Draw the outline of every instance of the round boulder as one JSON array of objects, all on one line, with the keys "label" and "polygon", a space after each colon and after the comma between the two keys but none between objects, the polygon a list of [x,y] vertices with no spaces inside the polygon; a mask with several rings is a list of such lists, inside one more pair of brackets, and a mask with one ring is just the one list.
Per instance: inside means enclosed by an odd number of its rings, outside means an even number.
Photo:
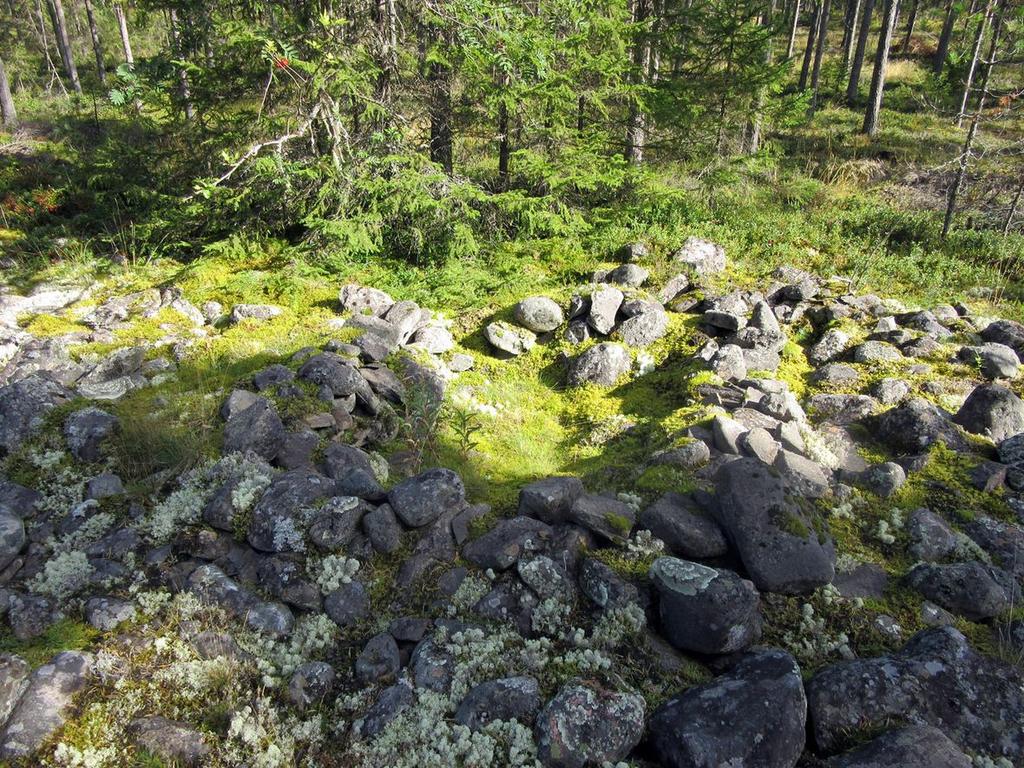
[{"label": "round boulder", "polygon": [[581,768],[608,763],[613,764],[627,756],[639,742],[643,732],[645,705],[643,698],[633,693],[621,693],[596,688],[578,683],[570,683],[561,689],[543,709],[537,719],[535,730],[539,761],[550,768]]},{"label": "round boulder", "polygon": [[554,330],[564,322],[563,312],[558,304],[549,298],[541,296],[533,296],[520,301],[513,310],[514,319],[520,325],[536,333],[542,333]]}]

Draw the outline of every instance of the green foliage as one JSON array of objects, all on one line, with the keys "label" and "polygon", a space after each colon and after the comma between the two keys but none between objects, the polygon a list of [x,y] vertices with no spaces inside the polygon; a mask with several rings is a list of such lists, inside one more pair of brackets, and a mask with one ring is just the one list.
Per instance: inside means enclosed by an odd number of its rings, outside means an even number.
[{"label": "green foliage", "polygon": [[6,630],[0,636],[0,651],[20,655],[34,668],[47,664],[57,654],[66,650],[80,650],[87,649],[99,635],[98,631],[86,623],[72,619],[63,619],[49,627],[38,637],[28,640],[19,640]]}]

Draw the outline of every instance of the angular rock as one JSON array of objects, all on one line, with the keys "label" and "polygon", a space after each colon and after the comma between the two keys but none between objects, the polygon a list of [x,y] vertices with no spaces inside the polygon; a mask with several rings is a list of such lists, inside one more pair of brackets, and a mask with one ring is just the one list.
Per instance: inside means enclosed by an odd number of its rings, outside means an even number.
[{"label": "angular rock", "polygon": [[848,347],[850,340],[849,335],[838,329],[830,329],[808,350],[807,358],[816,367],[832,361],[841,355]]},{"label": "angular rock", "polygon": [[258,550],[265,552],[297,551],[301,546],[301,540],[305,533],[304,511],[315,507],[321,501],[334,495],[335,482],[308,467],[288,471],[276,477],[260,498],[253,509],[247,535],[248,543]]},{"label": "angular rock", "polygon": [[819,498],[829,493],[830,489],[830,478],[828,473],[817,463],[799,454],[783,449],[777,453],[773,466],[777,470],[785,477],[788,485],[799,495],[809,498]]},{"label": "angular rock", "polygon": [[522,355],[534,347],[536,343],[536,336],[532,331],[517,327],[502,321],[496,321],[488,324],[483,331],[486,339],[493,347],[501,352],[514,356]]},{"label": "angular rock", "polygon": [[668,551],[685,558],[708,559],[723,556],[729,550],[726,538],[718,524],[709,516],[688,496],[676,493],[667,493],[642,511],[639,518],[640,527],[649,531],[657,538],[663,541]]},{"label": "angular rock", "polygon": [[463,557],[483,570],[490,569],[497,571],[506,570],[516,563],[523,555],[541,550],[543,545],[553,537],[553,531],[547,524],[530,517],[517,516],[513,518],[501,520],[496,526],[486,533],[465,545],[463,549]]},{"label": "angular rock", "polygon": [[886,462],[874,465],[860,472],[855,478],[857,485],[870,492],[883,498],[888,498],[898,491],[906,481],[906,473],[900,465],[894,462]]},{"label": "angular rock", "polygon": [[711,371],[726,381],[744,379],[747,375],[748,369],[743,349],[734,344],[726,344],[718,349],[710,362]]},{"label": "angular rock", "polygon": [[282,314],[283,310],[278,306],[262,304],[237,304],[232,309],[229,319],[229,323],[233,325],[246,320],[250,320],[264,322],[274,318]]},{"label": "angular rock", "polygon": [[573,503],[584,493],[583,484],[577,477],[552,477],[533,482],[519,491],[518,514],[534,517],[550,525],[554,525],[566,521]]},{"label": "angular rock", "polygon": [[986,379],[1009,379],[1016,378],[1019,370],[1020,360],[1015,351],[1006,345],[991,342],[978,346],[963,346],[957,353],[957,359],[967,365],[977,368]]},{"label": "angular rock", "polygon": [[649,723],[651,749],[658,764],[670,768],[721,768],[734,765],[755,768],[794,768],[804,749],[807,705],[799,667],[793,657],[781,650],[763,650],[746,654],[731,671],[706,684],[696,686],[671,699],[654,712]]},{"label": "angular rock", "polygon": [[173,721],[160,716],[148,716],[133,720],[130,726],[136,744],[165,761],[184,766],[202,766],[210,754],[212,750],[205,740],[203,734],[184,723]]},{"label": "angular rock", "polygon": [[0,508],[0,572],[4,569],[19,555],[27,540],[24,522],[21,518]]},{"label": "angular rock", "polygon": [[396,515],[405,525],[415,528],[424,526],[436,520],[444,513],[451,510],[459,511],[466,506],[465,489],[461,479],[455,472],[447,469],[433,469],[403,481],[394,487],[388,494],[388,500]]},{"label": "angular rock", "polygon": [[828,768],[970,768],[975,764],[940,730],[930,726],[910,726],[888,732],[865,745],[828,761]]},{"label": "angular rock", "polygon": [[73,696],[85,687],[91,675],[92,655],[76,651],[66,651],[59,654],[32,674],[28,686],[0,734],[0,759],[13,760],[25,759],[33,756],[42,745],[61,728],[70,712]]},{"label": "angular rock", "polygon": [[538,682],[534,677],[522,676],[486,681],[475,686],[470,690],[460,704],[454,716],[455,722],[465,726],[474,731],[479,731],[495,720],[510,721],[514,720],[530,724],[541,706],[540,690]]},{"label": "angular rock", "polygon": [[759,595],[752,583],[727,570],[712,568],[672,557],[660,557],[650,566],[649,577],[658,595],[659,616],[664,637],[678,650],[710,654],[726,654],[744,650],[759,639],[762,627]]},{"label": "angular rock", "polygon": [[336,493],[374,501],[383,499],[385,494],[378,481],[368,454],[357,447],[338,443],[333,443],[324,450],[323,467],[326,475],[336,481]]},{"label": "angular rock", "polygon": [[617,313],[623,302],[624,296],[621,290],[609,286],[595,289],[590,295],[590,306],[587,321],[591,328],[598,333],[604,335],[610,333],[615,324]]},{"label": "angular rock", "polygon": [[615,337],[631,347],[645,347],[664,336],[667,329],[668,321],[667,314],[660,310],[654,310],[641,313],[622,321],[615,330]]},{"label": "angular rock", "polygon": [[718,521],[731,541],[747,572],[759,590],[792,594],[807,593],[832,581],[834,574],[835,550],[825,524],[816,516],[816,512],[798,497],[776,470],[767,467],[755,459],[743,458],[724,465],[714,477],[719,505]]},{"label": "angular rock", "polygon": [[265,398],[259,397],[253,404],[230,419],[225,426],[223,449],[224,453],[238,452],[242,453],[253,452],[268,461],[274,460],[284,440],[285,432],[283,424],[271,402]]},{"label": "angular rock", "polygon": [[953,450],[964,450],[967,443],[948,414],[932,403],[922,398],[913,398],[869,420],[874,426],[876,437],[897,452],[914,455],[926,452],[933,445],[940,441]]},{"label": "angular rock", "polygon": [[910,394],[911,389],[909,384],[901,379],[887,378],[880,379],[872,388],[871,393],[883,405],[891,406],[900,402]]},{"label": "angular rock", "polygon": [[282,604],[265,602],[230,578],[217,566],[210,564],[197,567],[188,578],[189,589],[202,601],[222,607],[229,613],[244,621],[254,630],[276,637],[284,636],[290,633],[294,625],[294,618],[290,610]]},{"label": "angular rock", "polygon": [[910,542],[908,550],[912,557],[918,560],[933,561],[944,559],[956,549],[958,541],[956,534],[944,520],[927,509],[919,508],[910,513],[905,526]]},{"label": "angular rock", "polygon": [[889,361],[897,361],[903,359],[903,354],[895,347],[885,342],[879,341],[867,341],[855,347],[852,352],[854,361],[858,363],[884,362]]},{"label": "angular rock", "polygon": [[928,563],[918,565],[907,574],[907,583],[925,597],[947,610],[973,621],[988,619],[1003,614],[1020,601],[1020,589],[1012,574],[1001,569],[974,561],[944,565]]},{"label": "angular rock", "polygon": [[19,656],[11,653],[2,653],[0,657],[0,723],[6,723],[29,683],[29,679],[32,673],[32,669],[28,662]]},{"label": "angular rock", "polygon": [[118,429],[119,423],[116,417],[98,408],[88,407],[72,413],[64,423],[64,434],[70,451],[75,458],[84,462],[98,462],[102,457],[103,446]]},{"label": "angular rock", "polygon": [[942,730],[959,748],[1018,761],[1024,753],[1024,678],[1018,668],[977,653],[958,630],[948,626],[919,632],[899,651],[888,656],[836,663],[815,674],[806,687],[813,736],[818,749],[832,754],[848,739],[848,734],[890,727],[893,722],[933,726]]},{"label": "angular rock", "polygon": [[986,384],[978,387],[973,390],[952,420],[969,432],[986,436],[997,443],[1009,437],[1024,431],[1024,402],[1008,388],[997,384]]},{"label": "angular rock", "polygon": [[568,374],[568,385],[573,386],[581,386],[585,384],[593,384],[601,386],[612,386],[631,369],[630,355],[626,348],[616,343],[605,342],[593,346],[570,363]]},{"label": "angular rock", "polygon": [[583,494],[574,501],[569,513],[570,521],[608,540],[620,542],[626,540],[636,521],[636,514],[632,507],[618,500],[595,494]]},{"label": "angular rock", "polygon": [[1024,360],[1024,326],[1017,322],[1009,320],[996,320],[985,327],[981,332],[981,337],[984,341],[1002,344],[1014,350],[1020,360]]},{"label": "angular rock", "polygon": [[136,610],[134,604],[128,601],[113,597],[93,597],[88,600],[85,607],[86,618],[91,625],[101,631],[111,631],[121,624],[134,619],[136,615]]},{"label": "angular rock", "polygon": [[878,404],[873,398],[866,395],[836,394],[815,394],[808,401],[809,411],[818,419],[841,425],[848,425],[856,422],[870,415]]},{"label": "angular rock", "polygon": [[321,702],[330,694],[333,689],[336,676],[334,669],[328,663],[321,661],[312,661],[301,665],[292,675],[288,688],[288,698],[301,709]]},{"label": "angular rock", "polygon": [[371,685],[392,680],[396,677],[401,667],[401,662],[398,645],[390,633],[381,633],[370,639],[357,658],[355,664],[355,674],[358,681],[365,685]]},{"label": "angular rock", "polygon": [[395,303],[394,299],[385,292],[375,288],[351,284],[347,284],[340,289],[339,300],[343,311],[351,312],[355,314],[367,314],[379,317],[383,316]]},{"label": "angular rock", "polygon": [[363,584],[358,581],[353,581],[342,585],[336,590],[327,595],[324,600],[324,610],[331,619],[343,629],[354,625],[366,617],[369,611],[369,597]]}]

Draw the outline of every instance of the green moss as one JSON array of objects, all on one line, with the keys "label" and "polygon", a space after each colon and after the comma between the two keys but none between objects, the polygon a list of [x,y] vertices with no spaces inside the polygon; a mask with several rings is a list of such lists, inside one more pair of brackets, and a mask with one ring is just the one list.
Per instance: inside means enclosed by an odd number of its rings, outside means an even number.
[{"label": "green moss", "polygon": [[804,520],[798,515],[792,512],[787,512],[778,523],[780,529],[791,535],[803,539],[807,539],[810,535],[811,531]]},{"label": "green moss", "polygon": [[605,547],[588,551],[588,556],[605,564],[619,575],[628,580],[641,580],[646,579],[651,566],[660,555],[654,554],[642,557],[637,557],[628,553],[623,549],[615,547]]},{"label": "green moss", "polygon": [[627,536],[632,528],[632,523],[630,519],[623,515],[612,513],[606,513],[603,518],[613,530],[623,536]]},{"label": "green moss", "polygon": [[780,355],[780,364],[773,377],[785,382],[796,397],[802,399],[807,395],[809,375],[814,371],[813,366],[809,363],[803,350],[795,341],[789,340],[783,348]]},{"label": "green moss", "polygon": [[0,651],[19,655],[35,668],[47,663],[57,654],[65,650],[82,650],[90,647],[100,633],[90,625],[73,619],[64,619],[48,627],[43,634],[30,640],[19,640],[7,630],[0,634]]},{"label": "green moss", "polygon": [[684,493],[694,490],[697,486],[691,473],[676,467],[666,466],[656,466],[645,469],[636,482],[636,488],[641,491],[658,495],[668,492]]},{"label": "green moss", "polygon": [[74,333],[88,333],[91,329],[84,325],[61,315],[47,314],[37,314],[31,317],[22,326],[26,332],[38,337],[51,337]]}]

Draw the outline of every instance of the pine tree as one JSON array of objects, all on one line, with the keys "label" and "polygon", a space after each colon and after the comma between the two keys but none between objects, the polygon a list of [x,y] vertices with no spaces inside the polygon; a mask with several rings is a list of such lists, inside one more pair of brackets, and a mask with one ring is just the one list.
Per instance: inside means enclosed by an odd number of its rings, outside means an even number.
[{"label": "pine tree", "polygon": [[898,11],[899,0],[886,0],[885,8],[875,58],[868,103],[862,128],[862,132],[873,137],[879,128],[879,118],[885,84],[887,64]]},{"label": "pine tree", "polygon": [[876,0],[864,0],[864,6],[861,18],[860,30],[857,36],[856,47],[850,70],[845,102],[852,107],[857,101],[859,94],[859,83],[865,57],[870,30],[871,20]]},{"label": "pine tree", "polygon": [[[1008,0],[999,0],[998,5],[994,11],[993,30],[990,39],[988,53],[982,71],[977,105],[972,114],[971,120],[961,153],[958,158],[957,173],[949,190],[945,215],[942,230],[942,237],[946,238],[949,233],[974,149],[975,143],[985,107],[987,93],[995,63]],[[990,0],[985,9],[986,18],[993,15],[992,4]]]},{"label": "pine tree", "polygon": [[8,77],[4,63],[2,58],[0,58],[0,120],[4,126],[9,128],[14,127],[17,123],[17,115]]},{"label": "pine tree", "polygon": [[78,94],[83,93],[72,52],[62,0],[48,0],[51,18],[56,37],[58,49],[63,65],[65,74],[70,82],[74,91]]}]

